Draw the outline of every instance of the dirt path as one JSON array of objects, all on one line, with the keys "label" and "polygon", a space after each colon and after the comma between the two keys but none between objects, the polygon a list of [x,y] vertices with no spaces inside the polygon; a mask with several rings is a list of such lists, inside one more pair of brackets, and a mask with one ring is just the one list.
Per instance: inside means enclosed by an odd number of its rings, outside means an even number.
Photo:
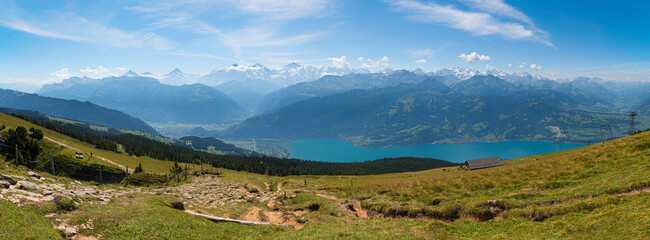
[{"label": "dirt path", "polygon": [[[346,200],[342,202],[339,202],[340,206],[340,209],[344,211],[353,213],[355,216],[363,218],[368,218],[368,216],[367,211],[362,208],[360,203],[362,203],[357,199],[352,199],[350,200]],[[342,200],[335,196],[322,194],[320,193],[316,193],[314,194],[318,196],[329,200],[338,201],[339,201]],[[349,203],[352,203],[352,207],[348,206]]]},{"label": "dirt path", "polygon": [[[72,149],[78,152],[82,152],[82,151],[65,143],[55,140],[46,136],[43,137],[47,140],[55,143],[66,148]],[[112,161],[103,157],[93,154],[93,157],[96,157],[101,160],[107,162],[116,166],[126,171],[127,169],[128,168],[123,165],[119,164]],[[134,169],[128,169],[130,174],[134,172]]]}]

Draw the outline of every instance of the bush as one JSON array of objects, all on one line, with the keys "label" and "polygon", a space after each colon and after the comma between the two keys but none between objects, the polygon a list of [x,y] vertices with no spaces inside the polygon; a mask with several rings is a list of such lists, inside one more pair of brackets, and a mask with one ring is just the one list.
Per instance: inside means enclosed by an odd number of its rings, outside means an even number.
[{"label": "bush", "polygon": [[181,210],[185,210],[184,205],[182,202],[178,201],[172,201],[170,204],[171,207],[175,209]]},{"label": "bush", "polygon": [[317,211],[321,208],[322,204],[318,203],[311,203],[307,206],[307,210],[308,209],[313,212],[313,211]]},{"label": "bush", "polygon": [[72,211],[77,209],[77,207],[75,203],[70,199],[59,196],[58,196],[54,198],[54,202],[58,210],[65,211]]},{"label": "bush", "polygon": [[146,186],[148,181],[150,185],[158,185],[165,184],[167,179],[164,175],[155,174],[151,174],[143,172],[139,172],[141,173],[136,173],[129,175],[127,184],[130,184],[136,186]]}]

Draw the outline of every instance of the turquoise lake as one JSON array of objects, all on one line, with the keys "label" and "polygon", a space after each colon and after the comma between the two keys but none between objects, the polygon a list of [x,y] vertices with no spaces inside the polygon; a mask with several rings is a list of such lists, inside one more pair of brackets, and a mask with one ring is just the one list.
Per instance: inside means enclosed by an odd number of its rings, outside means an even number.
[{"label": "turquoise lake", "polygon": [[[546,153],[555,152],[555,147],[553,142],[530,141],[512,141],[488,143],[483,142],[447,145],[424,145],[386,148],[360,148],[341,140],[319,139],[310,139],[306,140],[298,140],[285,143],[285,147],[289,150],[291,158],[330,162],[357,162],[392,157],[403,157],[405,156],[434,158],[459,163],[471,159],[493,157],[497,156],[503,159],[510,159]],[[565,150],[585,146],[584,144],[576,144],[562,143],[558,150]]]}]

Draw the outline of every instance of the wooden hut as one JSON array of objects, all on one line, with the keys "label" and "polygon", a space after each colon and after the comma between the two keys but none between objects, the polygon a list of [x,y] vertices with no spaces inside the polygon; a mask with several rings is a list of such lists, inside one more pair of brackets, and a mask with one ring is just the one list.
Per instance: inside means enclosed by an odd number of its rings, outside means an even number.
[{"label": "wooden hut", "polygon": [[467,168],[468,170],[472,170],[486,168],[494,167],[503,165],[500,158],[498,157],[492,157],[490,158],[485,158],[479,159],[467,160],[464,164]]}]

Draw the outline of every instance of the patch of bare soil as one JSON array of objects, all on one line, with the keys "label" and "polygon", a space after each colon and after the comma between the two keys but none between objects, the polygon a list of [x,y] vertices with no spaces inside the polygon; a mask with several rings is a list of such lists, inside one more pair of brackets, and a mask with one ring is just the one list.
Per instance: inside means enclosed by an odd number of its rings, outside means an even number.
[{"label": "patch of bare soil", "polygon": [[340,199],[335,196],[327,195],[318,193],[314,194],[316,195],[323,198],[330,200],[338,200]]},{"label": "patch of bare soil", "polygon": [[257,207],[253,207],[244,215],[239,219],[242,220],[249,221],[260,222],[259,212],[261,211],[261,208]]},{"label": "patch of bare soil", "polygon": [[616,194],[619,196],[627,196],[639,194],[643,192],[650,192],[650,187],[645,187],[645,188],[634,190],[627,192]]}]

